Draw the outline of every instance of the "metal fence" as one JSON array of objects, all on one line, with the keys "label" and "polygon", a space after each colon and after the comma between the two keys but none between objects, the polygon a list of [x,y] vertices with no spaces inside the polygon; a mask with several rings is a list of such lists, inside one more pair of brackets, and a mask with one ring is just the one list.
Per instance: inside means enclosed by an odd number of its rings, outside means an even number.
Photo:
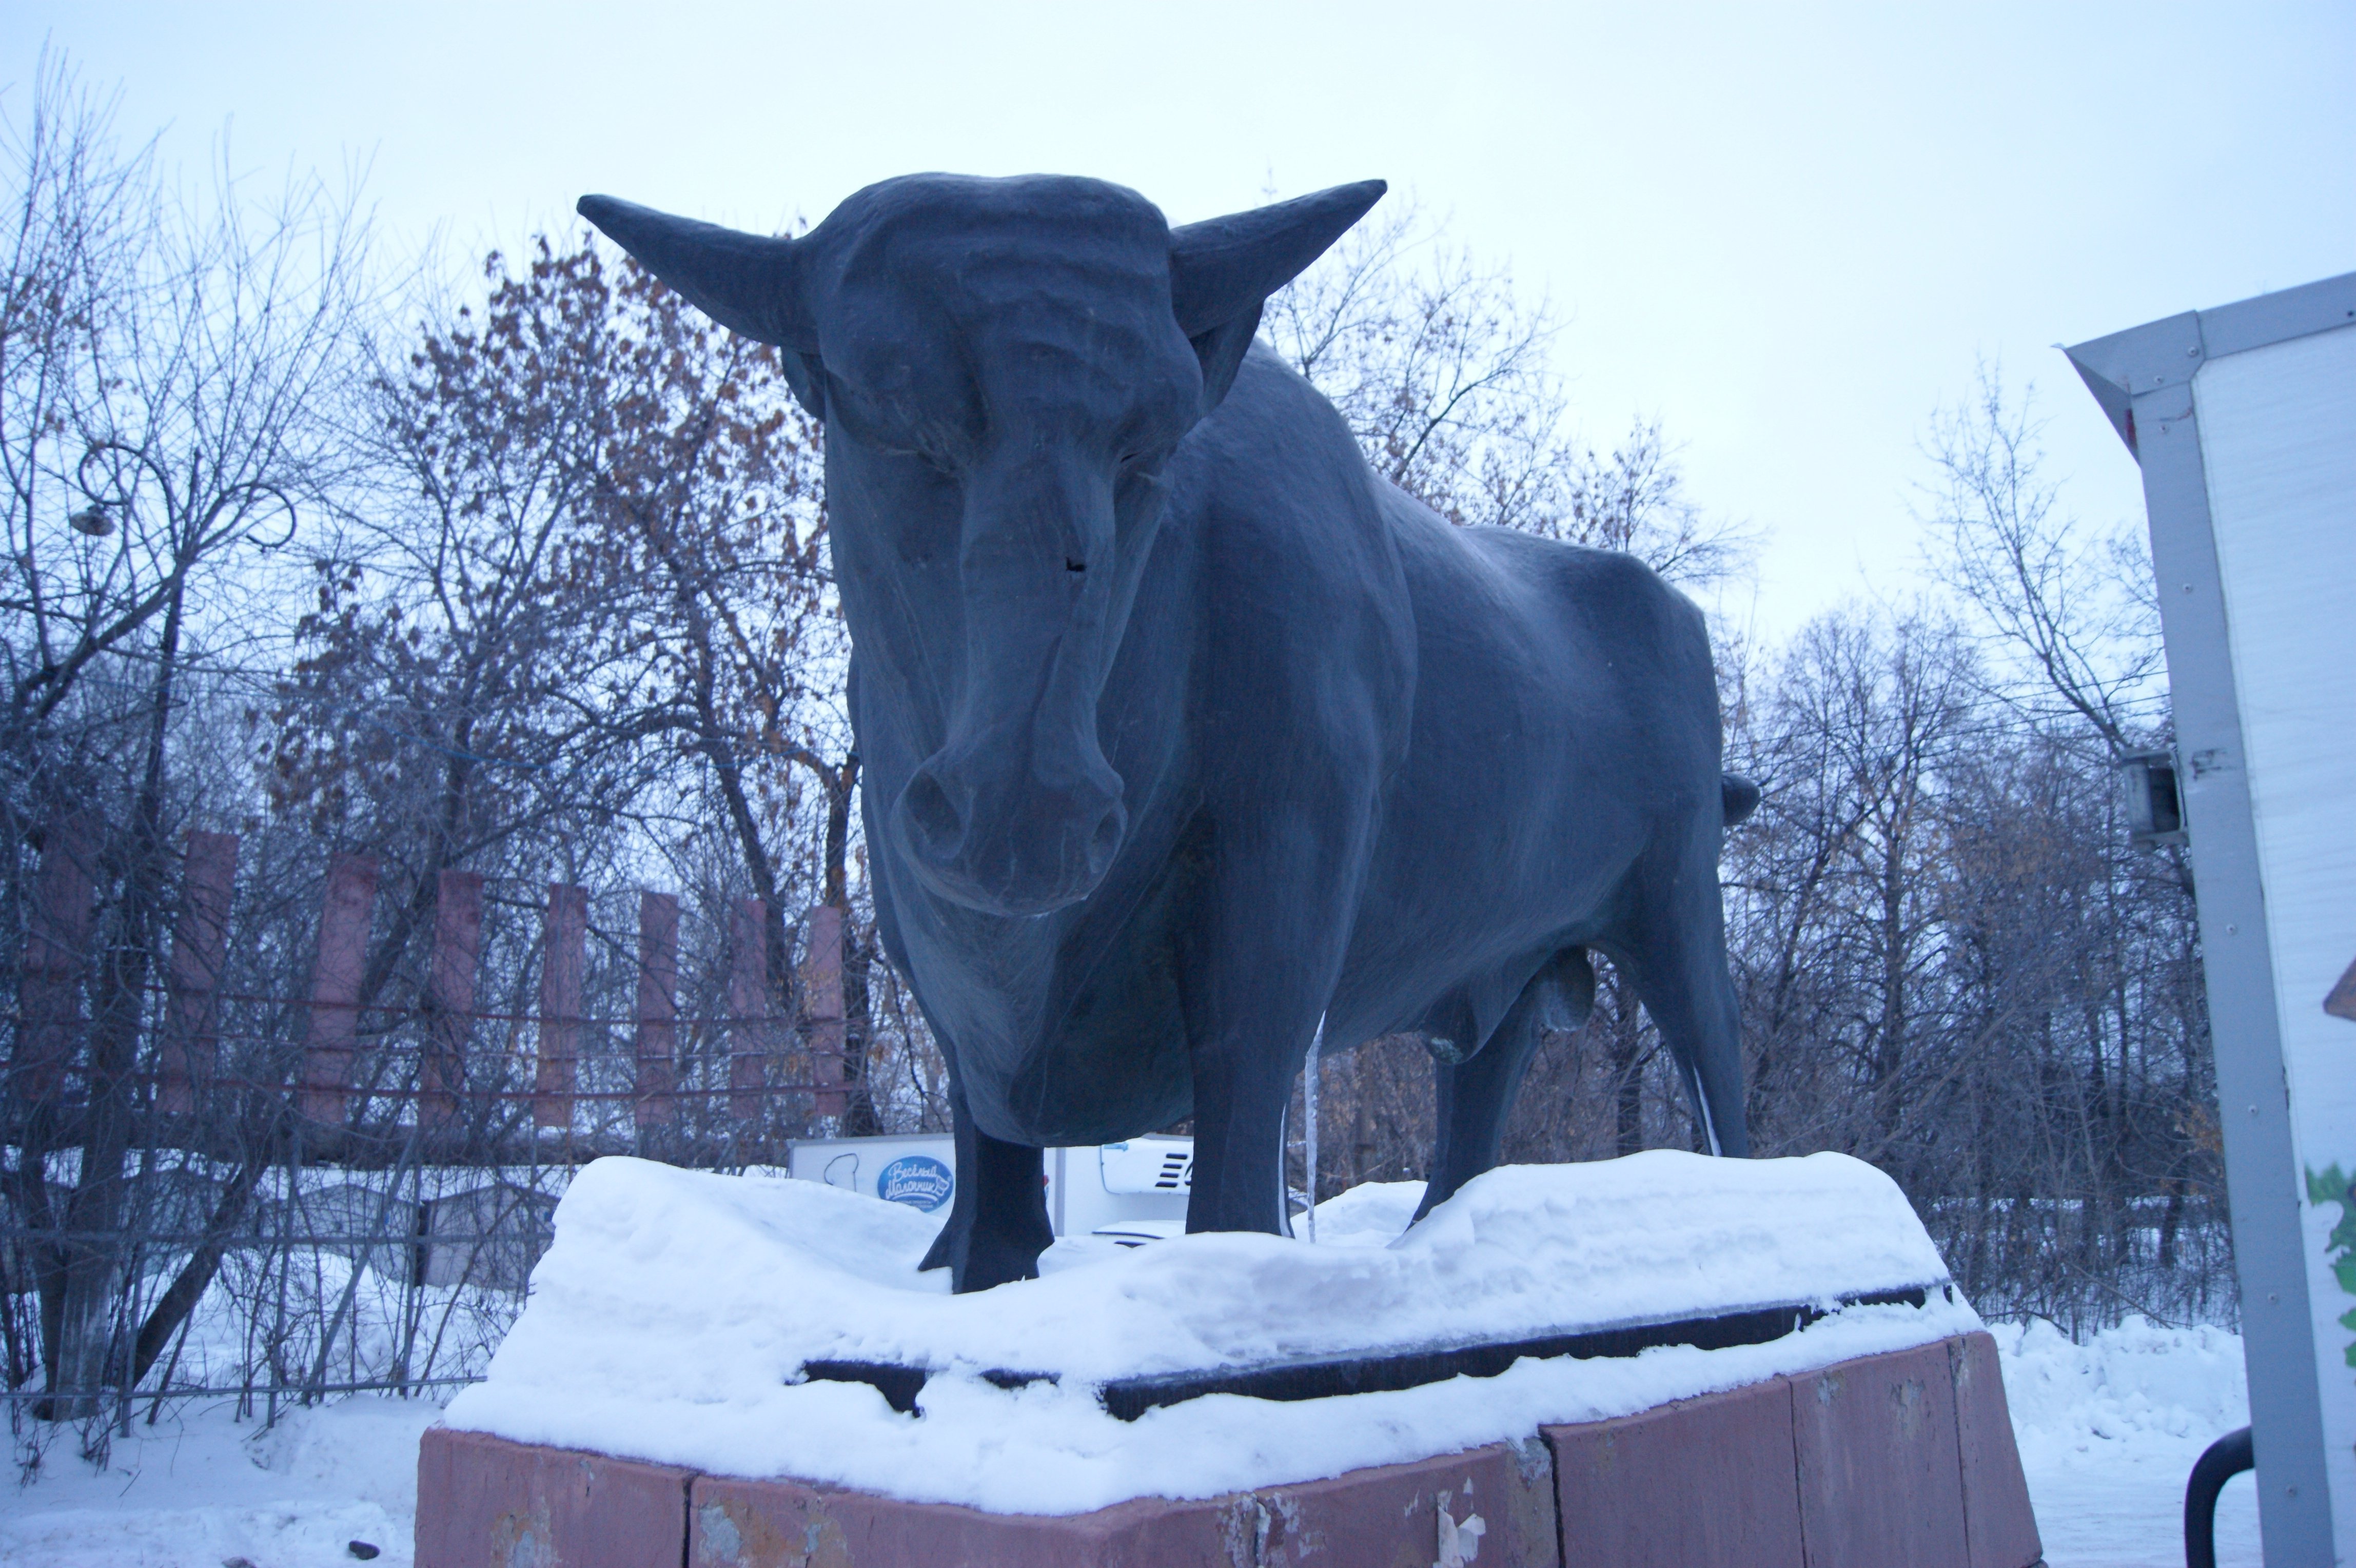
[{"label": "metal fence", "polygon": [[689,920],[671,894],[502,884],[448,869],[402,908],[380,908],[378,864],[344,854],[324,866],[308,914],[233,918],[239,842],[230,834],[189,834],[170,929],[148,964],[127,964],[100,897],[92,834],[68,822],[48,832],[27,897],[0,1119],[0,1379],[20,1446],[78,1429],[84,1450],[181,1397],[220,1397],[268,1422],[291,1402],[362,1390],[419,1393],[475,1379],[515,1316],[571,1173],[596,1155],[634,1153],[691,1167],[740,1170],[782,1163],[787,1141],[839,1119],[859,1085],[845,1081],[841,911],[822,906],[786,923],[753,898],[711,902]]}]

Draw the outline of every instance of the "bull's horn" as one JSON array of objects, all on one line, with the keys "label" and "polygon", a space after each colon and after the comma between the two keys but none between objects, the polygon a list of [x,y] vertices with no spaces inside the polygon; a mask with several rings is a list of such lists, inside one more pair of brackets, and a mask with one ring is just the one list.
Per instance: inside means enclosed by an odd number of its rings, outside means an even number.
[{"label": "bull's horn", "polygon": [[1387,192],[1386,182],[1371,180],[1335,188],[1288,201],[1181,227],[1171,231],[1170,249],[1173,310],[1189,338],[1207,333],[1248,313],[1254,317],[1268,296],[1310,265]]},{"label": "bull's horn", "polygon": [[795,242],[786,238],[754,235],[661,212],[605,195],[581,197],[576,210],[662,281],[721,325],[758,341],[813,353],[818,348],[800,300]]}]

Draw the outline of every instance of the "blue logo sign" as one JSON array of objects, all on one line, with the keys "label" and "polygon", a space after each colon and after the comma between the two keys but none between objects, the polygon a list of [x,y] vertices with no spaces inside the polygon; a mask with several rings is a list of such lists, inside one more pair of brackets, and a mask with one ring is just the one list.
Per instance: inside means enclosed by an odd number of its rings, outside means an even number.
[{"label": "blue logo sign", "polygon": [[934,1157],[922,1155],[907,1155],[886,1164],[879,1174],[876,1184],[877,1195],[885,1200],[911,1205],[926,1212],[935,1212],[950,1200],[954,1191],[954,1176],[950,1167]]}]

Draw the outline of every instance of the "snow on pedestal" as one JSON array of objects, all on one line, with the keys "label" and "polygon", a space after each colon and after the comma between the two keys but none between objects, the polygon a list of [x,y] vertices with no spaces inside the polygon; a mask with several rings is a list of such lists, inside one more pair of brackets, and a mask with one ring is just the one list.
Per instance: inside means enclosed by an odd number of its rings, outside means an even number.
[{"label": "snow on pedestal", "polygon": [[[1092,1240],[1057,1244],[1036,1280],[954,1297],[945,1272],[916,1273],[938,1219],[815,1183],[712,1176],[616,1157],[584,1169],[557,1210],[555,1241],[534,1273],[530,1302],[479,1384],[449,1406],[449,1427],[724,1476],[787,1477],[898,1498],[1034,1515],[1076,1514],[1141,1497],[1211,1498],[1530,1438],[1543,1426],[1588,1423],[1973,1332],[1980,1321],[1953,1293],[1932,1288],[1923,1305],[1848,1306],[1767,1343],[1709,1350],[1671,1345],[1622,1359],[1524,1358],[1500,1375],[1296,1403],[1213,1394],[1119,1421],[1102,1407],[1098,1388],[1118,1380],[1537,1337],[1944,1285],[1945,1266],[1894,1183],[1844,1155],[1740,1162],[1657,1151],[1606,1163],[1499,1168],[1408,1230],[1418,1184],[1361,1187],[1320,1208],[1320,1243],[1258,1235],[1194,1235],[1132,1250]],[[803,1380],[809,1362],[884,1362],[931,1369],[912,1416],[864,1384]],[[1014,1389],[984,1379],[993,1369],[1039,1375]]]}]

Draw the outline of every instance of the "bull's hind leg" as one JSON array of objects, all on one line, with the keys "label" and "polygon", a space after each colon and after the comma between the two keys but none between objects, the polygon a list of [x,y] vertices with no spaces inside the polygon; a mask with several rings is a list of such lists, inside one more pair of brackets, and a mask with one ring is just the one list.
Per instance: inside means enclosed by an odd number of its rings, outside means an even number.
[{"label": "bull's hind leg", "polygon": [[1740,1157],[1749,1154],[1738,1004],[1727,965],[1722,903],[1717,873],[1718,834],[1697,834],[1701,843],[1674,856],[1664,854],[1639,867],[1633,916],[1624,932],[1606,949],[1625,972],[1671,1053],[1710,1153]]},{"label": "bull's hind leg", "polygon": [[1430,1174],[1415,1218],[1419,1219],[1497,1163],[1505,1127],[1525,1071],[1547,1029],[1576,1028],[1592,1004],[1593,979],[1584,949],[1572,948],[1559,954],[1529,981],[1487,1040],[1470,1058],[1454,1064],[1435,1062],[1437,1137]]}]

